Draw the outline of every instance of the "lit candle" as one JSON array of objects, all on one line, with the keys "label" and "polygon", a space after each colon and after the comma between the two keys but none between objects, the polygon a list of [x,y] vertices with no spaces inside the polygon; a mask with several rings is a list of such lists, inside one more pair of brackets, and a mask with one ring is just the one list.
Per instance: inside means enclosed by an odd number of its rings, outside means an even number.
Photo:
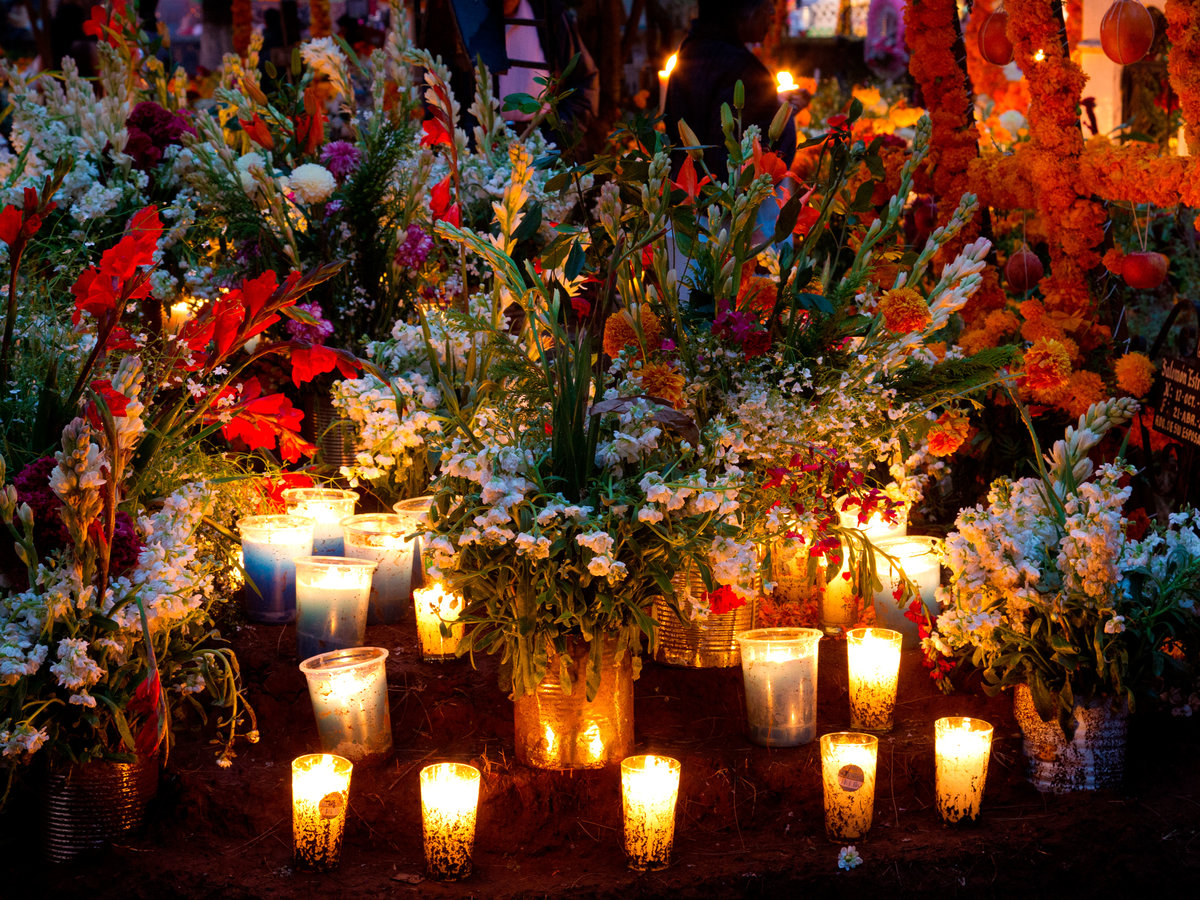
[{"label": "lit candle", "polygon": [[777,93],[786,93],[798,89],[798,86],[794,79],[793,75],[788,71],[780,71],[776,73],[777,89]]},{"label": "lit candle", "polygon": [[743,632],[736,636],[740,647],[749,735],[752,741],[763,746],[795,746],[810,742],[815,738],[816,719],[818,647],[822,634],[820,630],[807,628],[764,628]]},{"label": "lit candle", "polygon": [[630,868],[641,871],[660,870],[668,867],[673,843],[676,805],[680,781],[681,763],[673,758],[651,755],[639,755],[625,758],[621,764],[622,798],[624,826],[624,845]]},{"label": "lit candle", "polygon": [[663,69],[659,70],[657,74],[660,88],[659,95],[659,111],[660,115],[664,112],[666,95],[670,77],[677,63],[677,54],[672,54],[667,60]]},{"label": "lit candle", "polygon": [[328,651],[362,646],[365,639],[367,608],[373,572],[377,564],[369,560],[351,559],[333,556],[311,556],[297,559],[297,635],[299,656],[302,660]]},{"label": "lit candle", "polygon": [[193,305],[187,300],[182,300],[173,304],[170,308],[168,320],[165,325],[165,330],[168,334],[175,335],[179,333],[187,322],[193,317]]},{"label": "lit candle", "polygon": [[[457,621],[463,608],[463,600],[458,595],[446,592],[441,582],[435,582],[430,586],[416,589],[413,593],[418,633],[423,660],[446,660],[455,658],[458,645],[463,636],[464,625]],[[448,628],[450,633],[447,637],[443,632],[443,622]]]},{"label": "lit candle", "polygon": [[342,521],[352,516],[359,496],[356,491],[324,488],[291,488],[282,492],[288,513],[311,518],[315,521],[313,551],[314,555],[341,556],[344,552]]},{"label": "lit candle", "polygon": [[418,540],[414,535],[425,528],[425,522],[412,514],[368,514],[354,516],[342,522],[346,556],[371,560],[379,564],[374,576],[368,610],[368,624],[393,624],[401,620],[412,599],[413,588],[421,585],[422,573]]},{"label": "lit candle", "polygon": [[300,668],[305,675],[323,749],[346,757],[357,763],[369,765],[382,761],[392,750],[392,738],[385,666],[388,651],[382,648],[361,647],[328,652],[302,661]]},{"label": "lit candle", "polygon": [[849,732],[823,734],[820,741],[824,794],[826,832],[830,839],[841,841],[862,838],[869,830],[872,823],[876,773],[878,738],[872,735]]},{"label": "lit candle", "polygon": [[253,621],[272,624],[293,622],[296,612],[296,558],[311,555],[315,522],[310,518],[286,515],[267,515],[242,518],[238,523],[243,553],[243,563],[248,582],[243,592],[247,616]]},{"label": "lit candle", "polygon": [[[827,634],[841,633],[854,626],[859,617],[859,606],[856,591],[859,579],[855,577],[855,568],[865,563],[860,546],[856,544],[852,568],[852,555],[843,540],[841,568],[833,580],[826,585],[819,604],[819,616],[820,624]],[[861,531],[865,539],[873,544],[887,538],[906,535],[907,531],[907,505],[895,510],[895,523],[888,523],[881,511],[875,510],[862,522],[857,508],[846,509],[839,506],[839,518],[842,529]]]},{"label": "lit candle", "polygon": [[428,874],[431,879],[450,881],[466,878],[471,873],[480,780],[480,771],[473,766],[455,763],[442,763],[423,767],[420,778],[424,847]]},{"label": "lit candle", "polygon": [[338,866],[348,803],[349,787],[353,766],[347,758],[329,754],[309,754],[293,759],[292,768],[293,828],[295,864],[301,868],[319,871],[328,871]]},{"label": "lit candle", "polygon": [[985,785],[994,726],[982,720],[964,717],[948,717],[935,720],[936,795],[937,809],[946,823],[956,823],[964,819],[975,820],[980,812]]},{"label": "lit candle", "polygon": [[[902,649],[913,649],[919,645],[919,625],[905,617],[907,606],[897,602],[895,598],[906,577],[914,586],[927,610],[935,617],[941,609],[936,599],[936,592],[941,580],[940,543],[937,539],[920,537],[892,537],[876,541],[876,567],[882,586],[875,594],[874,602],[877,623],[903,634]],[[883,554],[892,557],[896,562],[889,561]]]},{"label": "lit candle", "polygon": [[847,631],[847,647],[851,720],[851,728],[885,732],[891,730],[897,691],[902,636],[899,632],[878,628],[860,628]]}]

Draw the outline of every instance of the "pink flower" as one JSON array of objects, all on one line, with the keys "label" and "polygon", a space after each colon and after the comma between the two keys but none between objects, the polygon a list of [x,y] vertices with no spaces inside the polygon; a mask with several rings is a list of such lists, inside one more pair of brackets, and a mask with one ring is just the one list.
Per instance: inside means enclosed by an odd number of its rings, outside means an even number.
[{"label": "pink flower", "polygon": [[354,173],[360,165],[362,154],[360,150],[352,144],[346,141],[334,141],[327,144],[321,151],[321,161],[330,172],[340,181]]}]

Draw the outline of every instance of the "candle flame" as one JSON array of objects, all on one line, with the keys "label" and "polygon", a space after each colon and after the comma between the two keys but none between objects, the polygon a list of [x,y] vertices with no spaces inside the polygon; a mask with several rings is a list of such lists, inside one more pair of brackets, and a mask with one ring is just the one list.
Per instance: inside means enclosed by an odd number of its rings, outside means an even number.
[{"label": "candle flame", "polygon": [[1040,49],[1035,53],[1033,58],[1035,62],[1039,62],[1044,61],[1045,57],[1044,50]]},{"label": "candle flame", "polygon": [[784,92],[795,90],[799,87],[790,72],[782,70],[776,73],[777,87],[777,91]]},{"label": "candle flame", "polygon": [[667,60],[663,69],[659,70],[658,74],[661,79],[668,79],[676,66],[677,62],[677,54],[673,53]]}]

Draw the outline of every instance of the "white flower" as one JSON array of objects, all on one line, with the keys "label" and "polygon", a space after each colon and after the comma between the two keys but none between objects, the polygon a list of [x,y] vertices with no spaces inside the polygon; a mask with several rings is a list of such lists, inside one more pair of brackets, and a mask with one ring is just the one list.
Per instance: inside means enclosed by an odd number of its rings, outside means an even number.
[{"label": "white flower", "polygon": [[614,545],[613,537],[604,532],[597,531],[576,535],[576,542],[598,555],[606,555],[610,553]]},{"label": "white flower", "polygon": [[[84,640],[65,638],[58,643],[58,662],[51,666],[50,670],[57,678],[59,685],[70,690],[77,691],[95,684],[99,680],[103,673],[98,664],[87,655],[88,642]],[[94,706],[94,699],[91,703],[71,697],[71,702],[90,706]]]},{"label": "white flower", "polygon": [[642,507],[637,514],[637,518],[639,522],[645,522],[656,523],[663,520],[664,514],[659,510],[649,507]]},{"label": "white flower", "polygon": [[855,868],[864,861],[858,852],[855,845],[849,845],[840,849],[838,856],[838,869],[849,870]]},{"label": "white flower", "polygon": [[1124,616],[1117,615],[1105,622],[1104,631],[1107,634],[1114,635],[1122,632],[1126,629]]},{"label": "white flower", "polygon": [[332,193],[336,187],[336,181],[333,175],[324,167],[316,164],[307,163],[299,166],[292,171],[290,178],[290,187],[297,200],[307,204],[324,202]]}]

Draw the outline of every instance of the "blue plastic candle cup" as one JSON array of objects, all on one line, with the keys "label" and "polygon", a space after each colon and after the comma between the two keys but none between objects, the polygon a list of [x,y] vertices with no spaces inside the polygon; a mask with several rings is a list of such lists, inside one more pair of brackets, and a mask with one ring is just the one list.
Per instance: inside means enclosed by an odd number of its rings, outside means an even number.
[{"label": "blue plastic candle cup", "polygon": [[344,552],[342,526],[343,520],[354,515],[355,507],[360,494],[351,490],[315,488],[293,488],[283,491],[283,498],[289,514],[312,518],[315,523],[312,554],[326,556],[342,556]]},{"label": "blue plastic candle cup", "polygon": [[237,523],[242,540],[243,560],[247,581],[244,591],[245,614],[252,621],[269,624],[284,624],[294,620],[296,612],[296,558],[311,555],[315,522],[310,518],[287,515],[263,515],[243,518]]},{"label": "blue plastic candle cup", "polygon": [[362,646],[365,640],[367,609],[373,574],[377,564],[372,561],[329,556],[309,556],[296,560],[297,634],[299,657],[305,659],[328,651]]}]

